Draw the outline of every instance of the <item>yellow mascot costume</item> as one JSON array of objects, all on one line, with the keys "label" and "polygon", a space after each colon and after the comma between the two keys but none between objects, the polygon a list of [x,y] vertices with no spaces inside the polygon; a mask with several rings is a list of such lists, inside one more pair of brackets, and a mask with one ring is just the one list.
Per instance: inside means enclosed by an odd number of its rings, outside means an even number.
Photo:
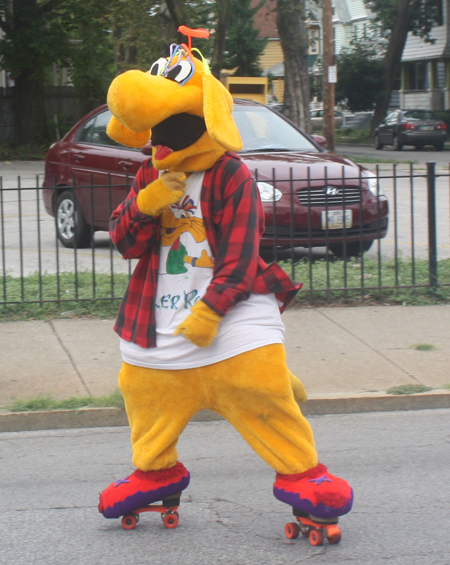
[{"label": "yellow mascot costume", "polygon": [[[225,417],[242,435],[248,443],[276,472],[274,496],[293,507],[301,528],[307,520],[330,527],[352,507],[353,492],[347,482],[333,475],[318,460],[311,429],[296,403],[307,399],[302,383],[287,368],[283,343],[284,330],[280,314],[301,286],[292,282],[275,262],[268,267],[259,256],[259,242],[264,230],[264,214],[255,181],[236,153],[242,147],[239,133],[232,118],[232,96],[212,74],[200,53],[189,45],[172,45],[169,58],[156,61],[147,73],[132,69],[114,78],[108,93],[108,105],[113,115],[106,131],[114,140],[132,147],[141,147],[152,139],[152,157],[140,168],[127,198],[113,213],[110,230],[112,240],[124,258],[139,259],[118,313],[115,329],[120,336],[123,365],[118,378],[131,428],[134,474],[111,485],[100,494],[99,511],[107,518],[122,517],[124,527],[134,528],[138,512],[150,510],[153,502],[162,501],[162,505],[152,505],[164,515],[166,527],[176,527],[180,494],[189,484],[189,472],[179,460],[175,444],[195,412],[207,408]],[[336,525],[328,538],[338,542],[340,534]],[[203,31],[182,28],[187,35],[199,36]]]}]

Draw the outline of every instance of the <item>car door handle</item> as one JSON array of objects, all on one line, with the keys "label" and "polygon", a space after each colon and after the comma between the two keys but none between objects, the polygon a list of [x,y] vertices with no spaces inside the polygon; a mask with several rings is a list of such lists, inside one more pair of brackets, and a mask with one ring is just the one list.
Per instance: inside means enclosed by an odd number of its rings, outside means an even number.
[{"label": "car door handle", "polygon": [[121,167],[126,168],[130,167],[132,166],[132,162],[126,161],[119,161],[118,163]]},{"label": "car door handle", "polygon": [[84,160],[84,155],[80,154],[74,154],[73,156],[74,160],[78,162]]}]

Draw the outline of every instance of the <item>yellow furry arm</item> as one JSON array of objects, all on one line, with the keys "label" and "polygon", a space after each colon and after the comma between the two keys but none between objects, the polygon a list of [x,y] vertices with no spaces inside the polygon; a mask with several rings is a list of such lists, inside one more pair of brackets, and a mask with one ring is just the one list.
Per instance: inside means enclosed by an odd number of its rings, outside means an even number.
[{"label": "yellow furry arm", "polygon": [[179,325],[174,334],[175,335],[181,334],[187,339],[199,347],[207,347],[212,343],[218,332],[218,327],[222,318],[202,301],[200,300],[191,308],[191,314]]},{"label": "yellow furry arm", "polygon": [[137,205],[140,211],[150,216],[157,216],[166,208],[179,201],[184,195],[185,183],[186,175],[182,172],[163,172],[160,177],[148,185],[138,193],[136,200]]},{"label": "yellow furry arm", "polygon": [[289,370],[289,376],[292,390],[294,394],[294,397],[296,401],[301,403],[307,401],[307,395],[306,390],[302,382]]}]

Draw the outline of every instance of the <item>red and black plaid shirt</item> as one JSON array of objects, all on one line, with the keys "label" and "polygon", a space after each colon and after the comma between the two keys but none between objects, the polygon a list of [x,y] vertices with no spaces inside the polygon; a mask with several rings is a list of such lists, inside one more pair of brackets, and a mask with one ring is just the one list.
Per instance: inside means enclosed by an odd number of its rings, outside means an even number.
[{"label": "red and black plaid shirt", "polygon": [[[259,255],[259,242],[264,230],[264,212],[256,185],[247,167],[235,153],[226,153],[213,167],[205,172],[201,195],[201,209],[208,240],[215,262],[212,279],[202,299],[210,307],[222,317],[237,303],[248,298],[252,292],[263,294],[274,293],[282,304],[282,312],[302,285],[291,281],[286,273],[275,263],[268,266]],[[114,329],[123,339],[147,348],[156,347],[155,306],[160,248],[160,219],[143,214],[136,204],[137,193],[158,177],[158,171],[153,168],[149,159],[140,167],[126,200],[111,214],[110,233],[113,242],[125,259],[140,259],[134,271],[121,304]]]}]

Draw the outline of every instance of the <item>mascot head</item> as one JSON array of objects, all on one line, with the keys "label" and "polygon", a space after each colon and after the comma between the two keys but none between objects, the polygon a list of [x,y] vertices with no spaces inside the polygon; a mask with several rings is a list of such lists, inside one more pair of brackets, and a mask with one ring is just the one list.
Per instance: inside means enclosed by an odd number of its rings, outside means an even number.
[{"label": "mascot head", "polygon": [[[154,62],[148,73],[137,70],[130,70],[116,77],[110,86],[107,98],[108,105],[113,115],[107,129],[108,135],[117,142],[136,148],[142,147],[152,139],[152,162],[156,169],[187,172],[207,169],[212,166],[226,150],[239,151],[242,147],[240,136],[232,117],[233,102],[230,93],[211,73],[208,64],[199,51],[190,47],[191,36],[199,37],[198,32],[209,33],[205,30],[194,30],[181,26],[180,31],[189,35],[189,45],[172,45],[168,59],[162,58]],[[192,56],[195,50],[201,59]]]}]

